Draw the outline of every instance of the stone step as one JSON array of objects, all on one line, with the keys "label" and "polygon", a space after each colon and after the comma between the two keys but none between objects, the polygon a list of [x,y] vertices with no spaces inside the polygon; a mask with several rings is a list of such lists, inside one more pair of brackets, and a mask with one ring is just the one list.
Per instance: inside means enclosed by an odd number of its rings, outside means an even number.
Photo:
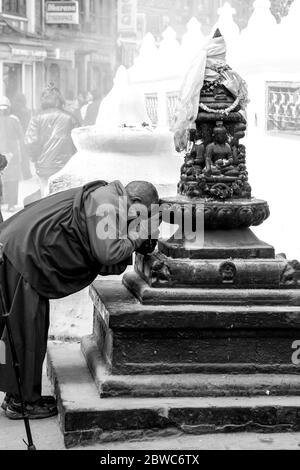
[{"label": "stone step", "polygon": [[180,432],[192,435],[212,433],[224,433],[242,431],[265,432],[291,432],[300,430],[300,398],[295,396],[231,397],[218,397],[152,398],[137,398],[133,397],[101,399],[92,377],[89,372],[78,344],[69,344],[65,345],[50,345],[48,356],[48,372],[54,386],[58,401],[61,425],[67,447],[94,442],[105,442],[158,436],[162,433],[171,435]]},{"label": "stone step", "polygon": [[177,304],[159,305],[141,304],[137,299],[121,282],[100,281],[95,283],[91,289],[91,293],[94,305],[94,337],[111,375],[219,373],[289,373],[296,374],[300,372],[300,306],[271,305],[261,306],[240,305],[236,306],[191,304]]},{"label": "stone step", "polygon": [[279,289],[292,288],[293,284],[289,279],[292,269],[289,264],[284,258],[268,259],[254,259],[232,258],[220,259],[216,255],[214,259],[173,259],[160,252],[155,252],[154,254],[145,256],[141,255],[137,255],[135,264],[135,268],[139,275],[153,288],[161,288],[204,289]]},{"label": "stone step", "polygon": [[237,259],[275,259],[275,249],[270,245],[258,239],[250,229],[230,230],[208,230],[205,224],[205,229],[202,237],[200,236],[198,227],[198,236],[200,240],[195,240],[189,241],[182,236],[180,231],[175,234],[170,240],[166,240],[160,239],[158,245],[158,251],[167,257],[175,260],[184,259],[194,260]]},{"label": "stone step", "polygon": [[274,373],[268,374],[229,374],[223,373],[199,374],[133,375],[110,375],[101,355],[94,337],[89,336],[82,339],[82,351],[94,380],[101,398],[128,397],[143,397],[147,398],[164,397],[236,397],[265,396],[300,396],[300,375]]},{"label": "stone step", "polygon": [[217,289],[193,288],[171,288],[167,287],[153,288],[135,272],[130,272],[123,277],[123,283],[134,295],[142,304],[147,305],[190,304],[234,306],[300,306],[300,289],[229,289],[221,288]]}]

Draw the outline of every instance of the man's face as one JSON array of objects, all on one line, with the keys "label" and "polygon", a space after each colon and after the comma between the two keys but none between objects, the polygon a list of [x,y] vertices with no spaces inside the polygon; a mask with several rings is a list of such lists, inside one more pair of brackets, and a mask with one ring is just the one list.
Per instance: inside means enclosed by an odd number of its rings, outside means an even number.
[{"label": "man's face", "polygon": [[155,203],[155,200],[153,199],[149,200],[136,200],[132,202],[133,205],[138,206],[143,206],[145,209],[144,213],[148,212],[148,217],[151,217],[153,214],[152,208]]},{"label": "man's face", "polygon": [[226,139],[226,130],[220,129],[216,129],[215,132],[215,138],[216,142],[222,144],[220,143],[225,143]]}]

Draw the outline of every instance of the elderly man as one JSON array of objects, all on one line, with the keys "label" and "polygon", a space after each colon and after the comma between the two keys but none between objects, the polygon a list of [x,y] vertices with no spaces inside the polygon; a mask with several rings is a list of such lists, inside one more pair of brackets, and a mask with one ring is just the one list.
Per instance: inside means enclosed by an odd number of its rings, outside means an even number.
[{"label": "elderly man", "polygon": [[[134,182],[124,188],[120,182],[108,183],[97,181],[83,187],[56,194],[34,203],[0,226],[0,242],[3,246],[3,261],[0,267],[0,279],[8,309],[21,370],[23,390],[27,413],[30,419],[38,419],[47,418],[58,413],[53,397],[41,397],[42,368],[47,346],[49,319],[49,299],[62,298],[77,292],[90,285],[98,275],[122,274],[130,263],[132,255],[135,251],[144,250],[150,237],[158,238],[158,226],[149,223],[151,206],[158,203],[158,193],[154,186],[146,182]],[[6,398],[2,406],[10,419],[21,419],[22,415],[12,363],[6,330],[0,322],[0,338],[6,346],[6,363],[0,366],[0,390],[6,392]],[[146,215],[141,218],[141,211],[144,207]],[[144,230],[133,229],[144,225]],[[132,210],[138,203],[140,209]],[[147,232],[151,225],[152,233]]]}]

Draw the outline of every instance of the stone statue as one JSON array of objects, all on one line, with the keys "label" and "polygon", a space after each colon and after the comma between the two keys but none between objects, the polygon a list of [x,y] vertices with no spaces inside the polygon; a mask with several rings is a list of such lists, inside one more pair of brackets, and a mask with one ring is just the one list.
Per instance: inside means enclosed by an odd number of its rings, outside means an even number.
[{"label": "stone statue", "polygon": [[[206,63],[202,75],[198,80],[202,84],[200,95],[196,95],[198,102],[198,112],[192,128],[188,129],[188,140],[186,146],[186,155],[184,164],[181,170],[181,179],[178,186],[178,194],[193,199],[209,198],[222,200],[237,199],[251,199],[251,188],[248,182],[248,177],[245,146],[240,144],[240,140],[245,137],[247,125],[244,114],[248,100],[247,95],[247,87],[242,78],[227,65],[224,44],[220,32],[216,31]],[[177,132],[182,136],[181,126],[186,125],[188,121],[179,104],[179,109],[177,113]],[[199,86],[196,79],[189,85],[197,91]],[[179,100],[182,106],[186,102]]]},{"label": "stone statue", "polygon": [[215,175],[220,176],[218,175],[239,176],[239,171],[232,165],[234,164],[233,153],[232,149],[228,142],[227,131],[223,124],[219,124],[213,131],[214,141],[206,147],[206,173],[208,176]]}]

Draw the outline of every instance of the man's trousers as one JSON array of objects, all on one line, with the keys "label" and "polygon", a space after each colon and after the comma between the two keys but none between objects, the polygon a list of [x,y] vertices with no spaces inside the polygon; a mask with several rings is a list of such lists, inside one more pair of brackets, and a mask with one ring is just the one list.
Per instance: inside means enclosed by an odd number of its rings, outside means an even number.
[{"label": "man's trousers", "polygon": [[[20,366],[24,397],[25,402],[33,402],[37,400],[41,397],[42,387],[42,370],[47,348],[47,343],[49,324],[49,300],[42,297],[33,289],[15,269],[8,259],[4,256],[4,260],[2,265],[0,265],[0,282],[2,286],[5,297],[8,310],[10,313],[10,320],[18,358]],[[18,394],[17,384],[13,367],[10,347],[3,319],[0,319],[0,336],[2,343],[2,350],[5,349],[5,361],[0,359],[0,390],[7,393]]]}]

